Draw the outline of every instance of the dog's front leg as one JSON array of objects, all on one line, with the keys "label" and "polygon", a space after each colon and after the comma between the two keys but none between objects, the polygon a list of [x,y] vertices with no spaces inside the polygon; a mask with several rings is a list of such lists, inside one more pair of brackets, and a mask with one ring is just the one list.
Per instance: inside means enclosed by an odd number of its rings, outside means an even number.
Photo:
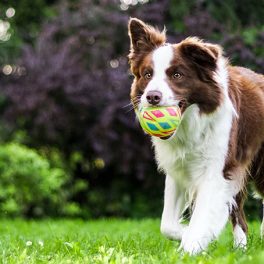
[{"label": "dog's front leg", "polygon": [[179,240],[182,238],[183,229],[183,225],[180,224],[180,218],[182,213],[184,209],[185,204],[184,197],[184,193],[178,188],[174,179],[168,175],[167,174],[165,183],[164,204],[164,208],[163,210],[160,229],[162,234],[168,238],[172,239]]},{"label": "dog's front leg", "polygon": [[194,208],[189,225],[184,231],[180,248],[189,253],[190,254],[196,254],[200,252],[205,249],[212,240],[217,237],[225,225],[228,220],[229,214],[229,207],[232,202],[232,192],[226,182],[222,175],[216,176],[211,178],[210,178],[203,181],[198,188],[194,204]]}]

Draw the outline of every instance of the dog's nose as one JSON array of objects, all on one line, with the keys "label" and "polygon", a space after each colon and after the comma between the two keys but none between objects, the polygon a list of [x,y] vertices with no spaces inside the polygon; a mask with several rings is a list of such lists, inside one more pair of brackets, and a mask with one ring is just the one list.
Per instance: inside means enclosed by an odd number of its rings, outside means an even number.
[{"label": "dog's nose", "polygon": [[149,104],[156,105],[160,103],[162,97],[162,93],[158,91],[154,91],[156,90],[152,91],[149,91],[146,96],[146,98]]}]

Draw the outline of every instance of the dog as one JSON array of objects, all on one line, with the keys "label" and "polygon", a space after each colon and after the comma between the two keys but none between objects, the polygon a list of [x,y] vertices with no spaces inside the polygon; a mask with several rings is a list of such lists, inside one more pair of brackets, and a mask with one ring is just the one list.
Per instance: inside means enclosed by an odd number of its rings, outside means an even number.
[{"label": "dog", "polygon": [[[234,242],[235,247],[246,248],[247,240],[247,225],[243,208],[244,201],[246,197],[246,186],[249,181],[253,181],[257,192],[264,198],[264,76],[242,67],[231,66],[228,59],[224,57],[222,48],[218,45],[207,43],[195,37],[190,37],[177,44],[166,43],[166,30],[160,31],[138,19],[132,17],[128,24],[128,32],[130,39],[130,52],[128,56],[131,70],[134,76],[130,94],[132,103],[135,109],[145,106],[179,106],[182,113],[182,120],[175,133],[169,139],[163,139],[156,137],[151,137],[155,151],[155,156],[159,170],[163,171],[166,176],[165,184],[164,205],[160,229],[162,234],[171,239],[181,240],[180,249],[190,254],[197,254],[206,249],[209,243],[218,237],[230,217],[233,226]],[[191,217],[188,225],[183,225],[181,219],[183,213],[187,207],[191,207]]]}]

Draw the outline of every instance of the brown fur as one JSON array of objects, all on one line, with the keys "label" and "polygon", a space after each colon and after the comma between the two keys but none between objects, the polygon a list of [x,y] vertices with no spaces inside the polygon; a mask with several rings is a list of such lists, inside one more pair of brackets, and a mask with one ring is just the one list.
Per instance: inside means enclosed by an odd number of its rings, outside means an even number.
[{"label": "brown fur", "polygon": [[187,38],[187,39],[178,44],[174,45],[174,59],[172,68],[174,68],[172,72],[177,71],[182,74],[182,78],[179,80],[175,80],[171,82],[171,87],[175,92],[175,94],[179,94],[190,104],[197,103],[202,113],[209,113],[215,111],[222,101],[222,94],[221,90],[215,82],[213,78],[213,72],[216,68],[216,62],[221,53],[220,47],[213,45],[209,48],[200,40],[196,38]]},{"label": "brown fur", "polygon": [[231,216],[231,221],[234,228],[238,223],[246,234],[248,230],[248,228],[244,211],[243,209],[244,203],[246,196],[244,192],[242,191],[243,192],[239,192],[235,198],[236,204],[237,202],[237,207],[233,209],[230,216]]},{"label": "brown fur", "polygon": [[135,18],[130,19],[128,26],[130,39],[131,39],[131,47],[130,52],[128,56],[131,67],[131,70],[134,75],[138,77],[138,69],[141,62],[143,58],[153,50],[159,46],[165,43],[166,39],[165,30],[162,32],[160,32],[151,26],[146,24],[139,20]]},{"label": "brown fur", "polygon": [[[264,197],[264,121],[264,76],[257,74],[250,70],[240,67],[233,67],[229,66],[229,95],[238,114],[238,118],[234,118],[230,138],[229,147],[229,151],[224,170],[224,176],[228,179],[233,179],[240,181],[242,189],[245,189],[247,181],[253,181],[258,192]],[[247,228],[243,207],[244,199],[240,198],[237,201],[238,207],[234,209],[230,216],[234,227],[238,222],[245,232]],[[240,192],[239,197],[243,196]]]}]

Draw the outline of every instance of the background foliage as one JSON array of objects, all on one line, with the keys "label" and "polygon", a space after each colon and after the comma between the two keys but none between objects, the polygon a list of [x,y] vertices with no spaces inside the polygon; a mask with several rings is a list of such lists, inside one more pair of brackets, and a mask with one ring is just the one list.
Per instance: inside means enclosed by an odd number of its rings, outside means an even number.
[{"label": "background foliage", "polygon": [[[61,206],[59,205],[67,206],[63,198],[64,196],[62,187],[66,180],[67,176],[62,168],[52,168],[50,162],[43,157],[40,156],[36,151],[15,143],[0,145],[0,215],[9,215],[14,216],[25,215],[40,216],[49,213],[50,210],[55,211]],[[61,208],[62,212],[65,208]]]},{"label": "background foliage", "polygon": [[[2,1],[0,5],[1,25],[5,24],[6,31],[0,32],[0,100],[1,122],[0,136],[3,144],[3,160],[10,156],[10,146],[17,148],[17,160],[13,161],[8,184],[18,190],[20,186],[27,186],[28,190],[37,189],[40,196],[39,200],[34,198],[17,202],[16,211],[6,211],[6,213],[34,217],[36,208],[41,208],[41,215],[75,215],[84,217],[115,216],[130,216],[135,217],[160,215],[162,202],[163,177],[157,173],[149,140],[141,131],[135,121],[134,113],[129,108],[129,90],[132,78],[129,72],[126,55],[129,49],[129,40],[127,34],[127,21],[131,15],[158,26],[161,30],[166,24],[169,42],[177,42],[190,35],[195,35],[224,46],[227,55],[233,64],[249,67],[259,72],[264,73],[264,6],[263,1],[235,0],[218,1],[202,0],[155,1],[79,0],[70,1],[42,0],[35,1],[24,0],[20,1]],[[38,167],[28,165],[32,154],[36,158],[46,169],[37,174]],[[256,201],[248,204],[248,213],[253,217],[256,213]],[[19,152],[25,151],[29,161],[20,160]],[[60,170],[59,181],[55,183],[54,171]],[[17,184],[16,174],[22,174],[22,184]],[[14,8],[15,14],[10,17],[7,12],[10,7]],[[7,169],[3,168],[0,179],[4,178]],[[28,178],[35,178],[35,182],[27,182]],[[7,142],[18,142],[14,146]],[[16,170],[16,163],[22,167]],[[46,204],[46,198],[51,200]]]}]

